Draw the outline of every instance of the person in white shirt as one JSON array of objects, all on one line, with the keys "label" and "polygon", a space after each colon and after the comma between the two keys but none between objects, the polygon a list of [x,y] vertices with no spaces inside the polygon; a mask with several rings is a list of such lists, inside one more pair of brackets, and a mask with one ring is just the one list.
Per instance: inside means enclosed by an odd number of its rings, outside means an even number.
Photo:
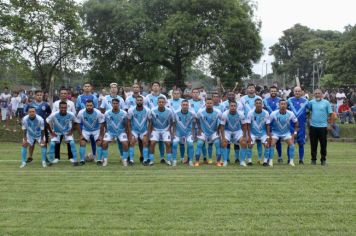
[{"label": "person in white shirt", "polygon": [[13,118],[14,122],[13,121],[14,125],[13,131],[16,132],[17,120],[17,112],[18,106],[21,101],[21,97],[19,95],[17,91],[16,91],[14,92],[13,93],[13,97],[12,95],[10,103],[11,111],[11,117]]},{"label": "person in white shirt", "polygon": [[9,117],[10,113],[9,108],[11,97],[11,93],[10,95],[9,90],[7,86],[6,88],[5,86],[4,91],[0,96],[1,108],[1,112],[2,122],[5,124],[3,125],[6,130],[9,130]]},{"label": "person in white shirt", "polygon": [[343,93],[343,89],[340,89],[338,93],[336,93],[337,105],[336,111],[338,111],[340,105],[341,106],[343,103],[344,99],[346,99],[346,96],[344,92]]}]

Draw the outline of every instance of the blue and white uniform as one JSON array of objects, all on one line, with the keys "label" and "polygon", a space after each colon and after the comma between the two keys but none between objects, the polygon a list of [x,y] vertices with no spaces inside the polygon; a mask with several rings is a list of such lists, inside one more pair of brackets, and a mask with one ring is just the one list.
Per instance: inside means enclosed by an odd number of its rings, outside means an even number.
[{"label": "blue and white uniform", "polygon": [[59,111],[51,114],[46,120],[47,123],[51,125],[53,132],[58,136],[51,138],[51,142],[55,142],[59,143],[60,142],[60,138],[61,134],[63,136],[65,141],[69,142],[73,140],[73,135],[68,135],[71,131],[73,126],[73,122],[75,122],[76,118],[74,114],[70,112],[68,112],[64,115],[62,115]]},{"label": "blue and white uniform", "polygon": [[258,99],[263,99],[259,96],[255,95],[252,97],[245,95],[239,101],[238,110],[242,110],[244,114],[245,117],[247,117],[248,113],[252,110],[254,110],[255,106],[255,100]]},{"label": "blue and white uniform", "polygon": [[235,115],[229,112],[231,111],[227,110],[222,115],[220,123],[224,128],[225,139],[230,142],[236,144],[238,144],[239,140],[243,137],[242,125],[245,124],[245,119],[244,114],[240,111],[236,111]]},{"label": "blue and white uniform", "polygon": [[149,120],[151,121],[153,128],[151,135],[150,140],[154,141],[158,141],[171,142],[171,138],[170,129],[174,118],[173,117],[173,112],[168,108],[164,108],[164,111],[159,111],[158,107],[155,108],[150,111],[149,116]]},{"label": "blue and white uniform", "polygon": [[153,93],[149,94],[145,97],[144,104],[146,106],[150,109],[156,108],[158,105],[158,99],[159,97],[163,97],[167,103],[167,99],[165,95],[161,94],[157,95],[158,96],[151,94]]},{"label": "blue and white uniform", "polygon": [[[307,113],[307,109],[308,101],[306,98],[302,98],[302,97],[298,99],[295,97],[293,97],[288,99],[288,107],[294,114],[297,117],[298,121],[299,128],[297,136],[296,141],[301,144],[305,144],[306,129]],[[294,134],[294,126],[291,126],[291,128],[290,132]]]},{"label": "blue and white uniform", "polygon": [[201,135],[198,135],[197,138],[205,142],[210,143],[219,138],[218,134],[217,129],[220,123],[222,113],[214,108],[210,113],[205,110],[207,109],[201,109],[197,114],[197,118],[201,127],[202,131]]},{"label": "blue and white uniform", "polygon": [[198,100],[190,99],[189,102],[190,108],[197,114],[199,111],[200,110],[204,108],[205,107],[205,103],[204,100]]},{"label": "blue and white uniform", "polygon": [[266,143],[267,139],[267,132],[266,125],[270,124],[269,114],[267,110],[261,109],[263,110],[259,113],[258,113],[254,110],[249,112],[246,121],[246,123],[250,125],[250,130],[251,134],[252,144],[254,144],[256,140],[261,140],[262,143]]},{"label": "blue and white uniform", "polygon": [[42,141],[41,139],[42,133],[42,132],[44,129],[44,120],[40,116],[36,114],[36,116],[32,119],[27,115],[23,118],[22,123],[22,130],[26,130],[26,132],[27,142],[31,145],[29,146],[33,146],[35,141],[37,141],[40,145]]},{"label": "blue and white uniform", "polygon": [[45,122],[46,119],[51,113],[52,112],[50,107],[48,103],[43,101],[38,103],[39,102],[34,101],[27,105],[24,112],[27,113],[29,107],[34,107],[36,111],[36,114],[42,117],[42,118]]},{"label": "blue and white uniform", "polygon": [[224,107],[223,103],[220,103],[216,105],[214,103],[213,108],[219,110],[222,114],[225,110],[225,105]]},{"label": "blue and white uniform", "polygon": [[119,140],[117,141],[123,142],[128,141],[128,138],[126,132],[127,118],[127,114],[124,110],[120,109],[118,112],[114,112],[113,110],[105,112],[104,119],[105,117],[106,128],[106,132],[104,137],[103,140],[106,141],[110,142],[114,140]]},{"label": "blue and white uniform", "polygon": [[76,123],[78,123],[82,124],[82,134],[84,139],[88,142],[90,141],[90,136],[92,135],[93,136],[95,141],[99,139],[98,138],[100,134],[100,124],[104,123],[105,121],[104,116],[99,110],[94,108],[92,113],[87,113],[86,109],[82,109],[78,114],[77,116]]},{"label": "blue and white uniform", "polygon": [[118,95],[116,96],[106,95],[103,99],[101,104],[100,107],[101,109],[105,109],[105,111],[111,111],[112,109],[112,100],[115,98],[119,100],[119,103],[120,109],[124,110],[127,109],[126,103],[125,102],[122,97]]},{"label": "blue and white uniform", "polygon": [[298,121],[296,116],[291,111],[287,110],[285,114],[281,114],[279,110],[271,113],[270,118],[272,137],[273,139],[277,139],[282,138],[283,140],[287,140],[291,138],[292,138],[290,131],[291,127],[291,122],[295,123]]},{"label": "blue and white uniform", "polygon": [[195,112],[192,110],[188,110],[187,113],[183,113],[181,110],[174,112],[174,120],[176,127],[176,136],[173,141],[176,142],[180,142],[178,143],[185,144],[186,142],[190,142],[193,143],[193,138],[192,129],[195,122],[196,116]]},{"label": "blue and white uniform", "polygon": [[171,111],[177,111],[181,110],[181,104],[184,99],[180,98],[178,99],[168,99],[168,103],[167,106],[173,110]]},{"label": "blue and white uniform", "polygon": [[270,97],[263,99],[263,103],[264,107],[269,113],[270,114],[274,111],[279,110],[279,103],[281,99],[282,98],[277,97],[271,98],[273,97]]},{"label": "blue and white uniform", "polygon": [[93,101],[94,107],[94,108],[98,108],[98,100],[96,96],[92,94],[87,95],[83,94],[82,94],[78,96],[76,103],[76,108],[77,110],[81,110],[85,108],[86,106],[86,101],[91,100]]},{"label": "blue and white uniform", "polygon": [[[133,95],[129,96],[128,96],[125,101],[126,107],[127,111],[128,110],[136,106],[136,97]],[[145,98],[145,97],[141,95],[139,95],[143,97],[143,101]]]},{"label": "blue and white uniform", "polygon": [[147,134],[148,128],[148,122],[150,111],[147,107],[143,106],[143,110],[137,110],[137,108],[133,107],[128,110],[128,120],[130,120],[131,130],[131,134],[135,137],[136,141],[138,138],[143,139],[145,134]]}]

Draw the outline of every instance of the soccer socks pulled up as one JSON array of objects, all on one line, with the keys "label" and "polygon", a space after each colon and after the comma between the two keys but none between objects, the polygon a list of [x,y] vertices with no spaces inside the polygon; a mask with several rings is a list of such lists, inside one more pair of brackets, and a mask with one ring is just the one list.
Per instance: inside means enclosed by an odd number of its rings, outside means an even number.
[{"label": "soccer socks pulled up", "polygon": [[165,147],[164,142],[160,141],[158,142],[159,146],[160,158],[163,159],[164,159],[165,151]]},{"label": "soccer socks pulled up", "polygon": [[41,157],[42,161],[46,161],[47,150],[46,146],[42,146],[41,149]]},{"label": "soccer socks pulled up", "polygon": [[247,148],[240,148],[240,161],[243,161],[241,162],[245,161],[247,152]]},{"label": "soccer socks pulled up", "polygon": [[262,158],[262,142],[259,140],[258,139],[256,143],[257,147],[258,155],[258,160],[261,160]]},{"label": "soccer socks pulled up", "polygon": [[80,146],[80,150],[79,148],[80,152],[79,150],[80,154],[80,159],[81,161],[85,161],[85,157],[86,147],[84,146]]},{"label": "soccer socks pulled up", "polygon": [[288,152],[289,156],[288,154],[290,160],[294,160],[295,147],[293,143],[292,145],[289,145],[288,148]]},{"label": "soccer socks pulled up", "polygon": [[177,155],[177,150],[179,142],[175,141],[174,143],[173,141],[172,147],[172,151],[173,159],[176,159]]},{"label": "soccer socks pulled up", "polygon": [[218,161],[222,160],[221,159],[221,144],[220,139],[216,139],[214,142],[215,147],[216,151],[217,162]]},{"label": "soccer socks pulled up", "polygon": [[134,149],[135,151],[134,147],[129,147],[129,153],[130,161],[133,161],[134,157]]},{"label": "soccer socks pulled up", "polygon": [[246,154],[248,161],[248,162],[252,162],[252,148],[250,147],[249,146],[246,150]]},{"label": "soccer socks pulled up", "polygon": [[182,160],[184,159],[185,151],[185,144],[180,143],[180,156]]},{"label": "soccer socks pulled up", "polygon": [[102,147],[101,146],[97,146],[97,160],[100,161],[101,161],[102,157]]},{"label": "soccer socks pulled up", "polygon": [[234,156],[235,160],[238,160],[239,158],[240,146],[236,144],[234,144]]},{"label": "soccer socks pulled up", "polygon": [[[167,155],[167,160],[170,161],[171,161],[172,157],[172,155],[173,154],[169,153]],[[175,157],[174,160],[176,160]]]},{"label": "soccer socks pulled up", "polygon": [[228,149],[226,148],[222,148],[222,154],[224,161],[227,161],[228,159]]},{"label": "soccer socks pulled up", "polygon": [[188,142],[188,146],[187,150],[188,154],[188,160],[191,161],[193,160],[194,152],[194,146],[193,146],[194,144],[190,142]]},{"label": "soccer socks pulled up", "polygon": [[143,147],[143,155],[144,161],[147,161],[148,157],[148,155],[149,151],[147,147]]},{"label": "soccer socks pulled up", "polygon": [[108,149],[102,149],[102,157],[105,159],[109,158],[108,157]]},{"label": "soccer socks pulled up", "polygon": [[124,160],[128,160],[127,159],[129,155],[127,151],[123,151],[122,159]]},{"label": "soccer socks pulled up", "polygon": [[268,161],[270,152],[270,148],[265,147],[264,152],[264,161],[262,161],[266,163]]},{"label": "soccer socks pulled up", "polygon": [[304,161],[304,144],[300,144],[298,145],[299,147],[299,160]]},{"label": "soccer socks pulled up", "polygon": [[203,142],[202,140],[198,139],[197,144],[196,152],[195,157],[196,157],[196,161],[199,161],[203,146],[205,146],[204,140]]},{"label": "soccer socks pulled up", "polygon": [[27,159],[27,147],[22,147],[21,150],[21,158],[23,163],[25,163]]},{"label": "soccer socks pulled up", "polygon": [[151,162],[152,161],[153,163],[154,159],[154,154],[149,154],[149,158]]},{"label": "soccer socks pulled up", "polygon": [[269,159],[273,159],[275,150],[275,147],[270,147],[269,150]]},{"label": "soccer socks pulled up", "polygon": [[76,163],[77,159],[77,152],[74,140],[71,140],[69,143],[71,148],[71,152],[73,156],[73,159]]},{"label": "soccer socks pulled up", "polygon": [[51,141],[50,144],[49,157],[50,161],[53,161],[54,159],[55,147],[56,143]]}]

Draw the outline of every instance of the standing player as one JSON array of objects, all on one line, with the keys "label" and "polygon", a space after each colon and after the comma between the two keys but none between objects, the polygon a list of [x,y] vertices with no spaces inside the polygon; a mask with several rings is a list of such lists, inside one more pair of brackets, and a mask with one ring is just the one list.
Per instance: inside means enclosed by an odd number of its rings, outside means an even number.
[{"label": "standing player", "polygon": [[136,98],[140,96],[141,96],[140,93],[140,88],[139,84],[135,83],[136,84],[133,84],[132,88],[133,94],[127,97],[125,101],[126,107],[127,110],[131,109],[131,108],[136,106]]},{"label": "standing player", "polygon": [[[270,114],[274,111],[279,110],[279,103],[281,99],[281,98],[277,96],[278,94],[278,90],[276,86],[271,86],[270,89],[270,95],[269,97],[264,99],[263,101],[264,105],[264,107],[269,113]],[[278,163],[283,163],[282,154],[282,147],[281,140],[278,140],[276,144],[276,147],[278,155]]]},{"label": "standing player", "polygon": [[[269,166],[273,166],[274,147],[279,139],[286,141],[288,145],[288,149],[290,160],[289,165],[294,166],[294,140],[298,132],[298,120],[295,116],[291,111],[287,110],[287,101],[282,99],[279,104],[279,110],[271,113],[270,118],[272,133],[272,140],[271,144],[270,153]],[[294,132],[292,136],[290,132],[291,126],[291,120],[294,124]]]},{"label": "standing player", "polygon": [[179,143],[181,148],[183,145],[183,153],[181,149],[181,160],[183,163],[185,148],[185,144],[187,144],[188,162],[190,166],[193,166],[194,148],[193,143],[194,141],[193,136],[195,123],[196,115],[193,110],[189,110],[189,104],[188,100],[183,100],[181,104],[181,110],[175,111],[174,116],[173,135],[172,133],[173,143],[173,148],[172,152],[173,156],[173,166],[176,166],[177,149]]},{"label": "standing player", "polygon": [[171,129],[173,121],[173,113],[170,109],[165,107],[166,100],[163,96],[158,99],[158,107],[152,109],[149,115],[149,128],[150,142],[151,140],[150,147],[150,160],[145,163],[145,165],[154,165],[154,156],[155,144],[160,141],[164,142],[167,150],[167,162],[164,162],[168,165],[172,165],[171,160],[172,155],[171,150]]},{"label": "standing player", "polygon": [[197,121],[199,130],[198,132],[197,139],[198,139],[197,143],[196,156],[196,161],[193,165],[197,167],[201,164],[199,162],[200,156],[201,151],[202,153],[202,147],[205,146],[205,143],[215,143],[217,164],[220,165],[221,153],[219,134],[218,130],[221,117],[221,112],[213,108],[213,102],[211,98],[207,98],[206,103],[206,108],[200,110],[197,115]]},{"label": "standing player", "polygon": [[229,103],[229,110],[225,111],[222,115],[220,126],[220,131],[223,150],[222,152],[224,157],[224,161],[222,164],[219,160],[217,163],[217,166],[228,166],[228,152],[227,147],[229,143],[234,143],[235,145],[240,144],[241,146],[241,155],[240,166],[246,166],[245,160],[246,152],[246,139],[247,135],[246,130],[245,119],[244,115],[241,111],[237,111],[237,104],[234,100]]},{"label": "standing player", "polygon": [[104,120],[105,122],[104,116],[98,109],[94,108],[94,102],[91,100],[86,100],[86,108],[78,112],[76,123],[84,125],[79,129],[80,137],[80,165],[85,165],[85,159],[86,143],[93,139],[97,146],[99,160],[101,159],[102,151],[102,147],[101,147],[104,130]]},{"label": "standing player", "polygon": [[33,150],[36,140],[41,147],[42,161],[42,165],[44,168],[47,167],[46,160],[46,151],[47,151],[45,138],[44,131],[44,121],[40,116],[36,114],[36,109],[33,107],[28,107],[28,115],[25,116],[22,121],[23,139],[22,147],[21,151],[22,163],[20,167],[21,168],[25,167],[27,163],[26,161],[27,155],[27,148],[28,146],[32,147],[32,151]]},{"label": "standing player", "polygon": [[62,100],[59,104],[59,111],[52,113],[47,119],[47,126],[49,131],[51,135],[50,150],[49,152],[50,162],[54,164],[58,163],[58,159],[54,159],[55,145],[60,142],[61,138],[64,138],[65,142],[69,143],[71,148],[71,152],[73,156],[73,165],[76,166],[78,165],[77,158],[77,153],[73,136],[74,127],[73,123],[75,122],[75,116],[72,112],[67,112],[67,103]]},{"label": "standing player", "polygon": [[173,92],[173,97],[172,99],[168,99],[168,103],[167,106],[173,110],[171,111],[177,111],[181,110],[181,104],[183,100],[181,97],[181,93],[182,93],[180,89],[178,88],[179,89],[174,89]]},{"label": "standing player", "polygon": [[246,122],[248,126],[248,149],[251,149],[247,152],[249,153],[248,160],[248,165],[252,165],[252,150],[254,143],[255,145],[256,140],[260,140],[264,147],[264,155],[263,166],[268,166],[268,162],[270,151],[271,138],[270,131],[270,124],[269,115],[268,111],[262,109],[262,99],[255,99],[255,110],[249,111]]},{"label": "standing player", "polygon": [[[142,96],[136,96],[136,107],[131,107],[128,111],[128,132],[130,139],[129,138],[130,143],[129,154],[131,160],[135,159],[134,158],[134,152],[136,143],[141,141],[142,145],[140,146],[140,150],[141,154],[140,161],[144,164],[148,164],[148,119],[150,111],[148,108],[143,105],[144,100]],[[141,157],[143,157],[142,162]]]},{"label": "standing player", "polygon": [[[108,152],[108,143],[114,140],[118,140],[116,141],[122,143],[123,150],[122,161],[124,166],[127,166],[128,150],[127,124],[127,114],[124,110],[120,109],[120,101],[116,98],[111,99],[112,110],[106,111],[105,116],[105,128],[106,132],[103,140],[102,147],[102,154],[104,158],[103,166],[107,166]],[[101,156],[99,156],[97,162],[98,165],[102,165]],[[132,166],[134,162],[131,156],[128,164]]]},{"label": "standing player", "polygon": [[[307,108],[308,101],[307,99],[302,97],[302,89],[299,87],[295,87],[294,90],[294,97],[289,98],[288,100],[288,104],[289,110],[291,110],[297,118],[299,127],[296,139],[295,141],[298,143],[299,151],[299,164],[304,164],[304,148],[306,133]],[[294,128],[292,125],[291,128],[290,132],[294,134]],[[289,154],[288,156],[288,162],[289,160]]]}]

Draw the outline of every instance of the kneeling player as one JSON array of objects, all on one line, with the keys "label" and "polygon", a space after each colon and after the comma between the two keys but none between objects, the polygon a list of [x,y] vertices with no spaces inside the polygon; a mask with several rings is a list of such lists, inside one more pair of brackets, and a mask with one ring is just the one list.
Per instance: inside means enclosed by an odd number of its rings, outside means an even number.
[{"label": "kneeling player", "polygon": [[268,166],[268,162],[270,150],[269,148],[271,143],[269,114],[267,110],[262,109],[262,100],[258,98],[255,101],[255,109],[249,112],[246,121],[248,129],[248,150],[247,148],[248,165],[252,165],[252,149],[256,141],[257,140],[261,141],[264,147],[264,157],[263,166]]},{"label": "kneeling player", "polygon": [[58,162],[58,159],[54,159],[55,148],[56,144],[60,143],[61,136],[64,137],[65,142],[70,144],[71,151],[73,155],[73,165],[76,166],[78,165],[77,158],[77,154],[75,144],[73,137],[73,132],[74,128],[73,124],[76,119],[74,114],[70,112],[67,112],[67,103],[62,100],[59,104],[59,111],[53,113],[46,119],[47,123],[48,130],[50,131],[51,137],[49,156],[50,158],[50,162],[54,164]]},{"label": "kneeling player", "polygon": [[[298,121],[295,115],[291,111],[287,110],[287,101],[282,99],[279,103],[279,110],[275,111],[271,113],[270,118],[272,133],[272,141],[270,150],[269,165],[273,166],[274,147],[279,139],[280,138],[288,143],[288,155],[290,159],[289,165],[294,166],[294,139],[297,134],[298,130]],[[291,120],[294,124],[294,132],[292,136],[290,132],[291,126]]]},{"label": "kneeling player", "polygon": [[241,151],[240,164],[242,166],[246,166],[245,160],[246,152],[246,128],[244,114],[237,110],[237,103],[234,101],[230,101],[229,106],[229,110],[225,111],[222,115],[220,126],[220,131],[222,143],[223,151],[222,151],[224,159],[224,163],[218,162],[217,166],[228,166],[228,151],[227,146],[231,143],[236,144],[234,145],[240,144],[241,148],[240,153]]},{"label": "kneeling player", "polygon": [[34,147],[36,140],[41,147],[42,161],[42,165],[43,167],[47,167],[46,160],[46,151],[47,151],[45,139],[44,134],[44,120],[38,115],[36,115],[36,109],[33,107],[29,107],[28,110],[28,115],[25,116],[22,121],[23,139],[22,147],[21,151],[22,163],[20,167],[21,168],[22,168],[26,166],[27,150],[28,147]]},{"label": "kneeling player", "polygon": [[191,110],[189,110],[189,104],[188,100],[183,100],[181,104],[181,110],[175,112],[174,116],[173,135],[172,134],[173,140],[173,146],[172,150],[173,158],[173,166],[176,166],[177,150],[179,144],[183,146],[183,158],[184,156],[184,145],[187,144],[188,146],[187,150],[188,156],[188,162],[190,166],[193,166],[193,161],[194,149],[193,144],[194,140],[193,139],[193,135],[195,124],[196,114]]},{"label": "kneeling player", "polygon": [[86,143],[90,141],[90,137],[92,137],[96,143],[97,147],[97,153],[99,158],[101,158],[102,152],[102,147],[101,147],[104,130],[104,116],[99,110],[94,108],[94,104],[92,100],[86,100],[86,108],[83,109],[78,113],[76,122],[82,125],[82,130],[79,125],[80,141],[80,165],[84,165],[85,161]]},{"label": "kneeling player", "polygon": [[[107,166],[108,152],[108,143],[114,141],[112,140],[117,140],[117,142],[121,142],[123,148],[123,152],[122,161],[124,166],[128,165],[127,161],[128,155],[128,139],[126,131],[127,131],[127,113],[123,110],[119,108],[119,100],[115,98],[112,101],[112,110],[105,112],[105,122],[106,132],[103,140],[102,147],[102,153],[104,160],[103,166]],[[129,165],[134,165],[133,158],[130,157]],[[97,164],[101,166],[101,159],[98,158]]]}]

